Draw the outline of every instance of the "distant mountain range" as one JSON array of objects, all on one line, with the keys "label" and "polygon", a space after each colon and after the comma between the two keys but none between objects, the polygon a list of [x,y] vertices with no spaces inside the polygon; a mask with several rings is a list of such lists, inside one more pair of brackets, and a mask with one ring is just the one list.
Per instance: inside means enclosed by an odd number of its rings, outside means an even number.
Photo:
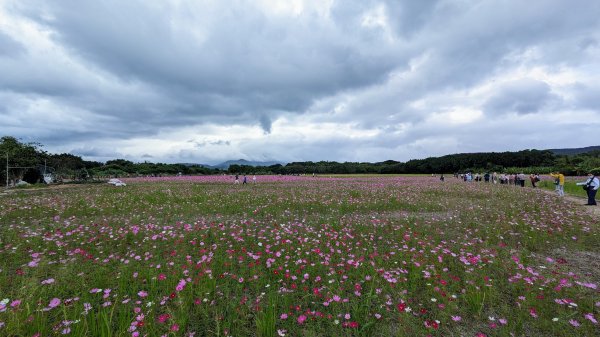
[{"label": "distant mountain range", "polygon": [[[285,162],[273,161],[250,161],[242,159],[237,160],[230,160],[214,165],[191,163],[183,163],[183,165],[190,166],[200,166],[208,168],[214,168],[219,169],[226,170],[232,165],[241,165],[257,167],[258,166],[270,166],[279,164],[283,165],[287,164]],[[600,150],[600,146],[587,146],[589,147],[575,148],[549,149],[546,150],[550,151],[556,155],[575,155],[590,152],[596,150]],[[399,163],[394,161],[390,160],[390,162]]]},{"label": "distant mountain range", "polygon": [[286,163],[275,161],[250,161],[242,159],[238,160],[232,160],[226,161],[216,165],[200,164],[189,163],[185,163],[182,165],[193,166],[202,166],[208,168],[214,168],[226,170],[232,165],[241,165],[257,167],[258,166],[268,166],[280,164],[283,165]]},{"label": "distant mountain range", "polygon": [[589,152],[597,150],[600,150],[600,146],[587,146],[589,147],[577,148],[573,148],[553,149],[547,149],[552,152],[556,155],[575,155]]}]

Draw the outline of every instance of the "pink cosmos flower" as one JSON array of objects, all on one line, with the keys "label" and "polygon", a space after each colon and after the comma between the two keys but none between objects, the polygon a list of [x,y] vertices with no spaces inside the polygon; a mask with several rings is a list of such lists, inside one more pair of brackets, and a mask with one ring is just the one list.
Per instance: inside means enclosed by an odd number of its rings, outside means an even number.
[{"label": "pink cosmos flower", "polygon": [[597,320],[594,317],[592,313],[588,313],[584,315],[585,318],[589,320],[594,324],[597,324]]},{"label": "pink cosmos flower", "polygon": [[537,318],[538,316],[536,311],[535,308],[530,308],[529,313],[530,311],[530,315],[534,318]]},{"label": "pink cosmos flower", "polygon": [[572,326],[577,327],[581,326],[580,325],[580,324],[577,320],[573,319],[569,320],[569,322]]},{"label": "pink cosmos flower", "polygon": [[145,291],[139,291],[138,293],[138,297],[139,296],[143,298],[148,296],[148,293]]},{"label": "pink cosmos flower", "polygon": [[21,304],[21,300],[15,300],[11,302],[10,306],[13,308],[17,307]]},{"label": "pink cosmos flower", "polygon": [[297,319],[298,324],[302,324],[306,321],[307,317],[308,316],[302,315],[300,315]]},{"label": "pink cosmos flower", "polygon": [[456,322],[458,322],[462,320],[462,317],[460,316],[451,316],[452,320]]},{"label": "pink cosmos flower", "polygon": [[163,323],[167,321],[170,317],[170,315],[168,314],[161,314],[160,316],[159,314],[158,321],[161,323]]},{"label": "pink cosmos flower", "polygon": [[48,308],[52,309],[53,308],[57,307],[61,302],[61,300],[57,298],[53,298],[50,302],[48,306]]},{"label": "pink cosmos flower", "polygon": [[186,283],[185,279],[181,279],[176,287],[176,291],[178,291],[179,292],[183,290],[186,284]]},{"label": "pink cosmos flower", "polygon": [[288,318],[288,315],[285,313],[283,313],[280,315],[280,319],[284,320]]},{"label": "pink cosmos flower", "polygon": [[575,283],[584,287],[586,287],[592,289],[597,289],[597,285],[594,283],[587,283],[583,282],[575,281]]},{"label": "pink cosmos flower", "polygon": [[41,284],[44,285],[51,284],[55,282],[55,279],[51,278],[49,278],[49,279],[41,281]]}]

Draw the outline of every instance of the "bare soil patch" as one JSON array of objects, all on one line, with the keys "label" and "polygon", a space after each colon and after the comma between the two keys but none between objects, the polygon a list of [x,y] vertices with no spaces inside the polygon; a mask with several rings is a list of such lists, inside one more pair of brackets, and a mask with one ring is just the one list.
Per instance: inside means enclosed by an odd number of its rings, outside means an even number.
[{"label": "bare soil patch", "polygon": [[600,207],[596,205],[597,206],[589,206],[583,205],[587,202],[586,198],[569,195],[566,195],[562,197],[556,196],[556,192],[543,189],[537,189],[542,192],[545,193],[554,195],[558,198],[563,198],[568,201],[569,201],[574,204],[578,207],[594,215],[595,217],[600,219]]}]

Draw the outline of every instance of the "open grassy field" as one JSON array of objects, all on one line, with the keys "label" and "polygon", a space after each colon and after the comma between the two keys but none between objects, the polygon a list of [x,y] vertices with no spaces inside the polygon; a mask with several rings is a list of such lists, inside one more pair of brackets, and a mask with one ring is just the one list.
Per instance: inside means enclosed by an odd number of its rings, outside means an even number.
[{"label": "open grassy field", "polygon": [[600,222],[583,208],[538,189],[465,182],[450,178],[443,183],[433,177],[258,177],[258,184],[234,185],[230,176],[126,179],[128,186],[84,185],[60,189],[24,190],[0,196],[0,335],[5,336],[509,336],[599,336],[600,241],[598,237]]}]

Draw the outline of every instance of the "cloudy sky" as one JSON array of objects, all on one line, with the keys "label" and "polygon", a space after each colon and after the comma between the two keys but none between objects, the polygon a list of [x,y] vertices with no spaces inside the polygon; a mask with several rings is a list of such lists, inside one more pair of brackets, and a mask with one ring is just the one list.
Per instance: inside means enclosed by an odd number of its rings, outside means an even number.
[{"label": "cloudy sky", "polygon": [[0,4],[0,134],[42,143],[50,153],[70,152],[91,160],[128,159],[133,161],[217,163],[229,159],[296,161],[361,161],[406,160],[454,153],[578,147],[600,144],[600,0],[424,0],[420,1],[322,0],[166,0],[162,1],[2,0]]}]

